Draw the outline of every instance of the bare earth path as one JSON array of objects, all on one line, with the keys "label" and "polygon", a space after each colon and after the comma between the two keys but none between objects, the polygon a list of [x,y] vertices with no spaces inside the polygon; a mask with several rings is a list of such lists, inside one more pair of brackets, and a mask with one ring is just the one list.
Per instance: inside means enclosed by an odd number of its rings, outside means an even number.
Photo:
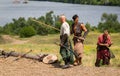
[{"label": "bare earth path", "polygon": [[75,66],[71,68],[66,69],[62,69],[56,64],[52,64],[54,65],[50,64],[49,65],[47,64],[43,64],[45,63],[35,61],[33,60],[25,59],[23,58],[17,61],[12,61],[16,58],[12,57],[11,57],[4,59],[5,58],[0,58],[0,76],[120,76],[120,68],[110,67],[103,67],[97,68],[97,67],[81,66],[83,65],[79,66]]}]

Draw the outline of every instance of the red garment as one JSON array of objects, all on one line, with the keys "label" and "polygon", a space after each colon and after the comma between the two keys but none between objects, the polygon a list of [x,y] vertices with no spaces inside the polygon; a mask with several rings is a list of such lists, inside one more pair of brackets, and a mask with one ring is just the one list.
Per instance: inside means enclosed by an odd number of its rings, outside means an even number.
[{"label": "red garment", "polygon": [[[103,59],[107,57],[110,58],[110,55],[109,48],[104,48],[104,46],[101,46],[103,47],[99,47],[101,48],[97,50],[97,57],[98,61],[99,59]],[[111,39],[109,35],[107,37],[106,41],[104,43],[103,35],[105,34],[103,34],[99,36],[98,39],[97,45],[99,46],[99,44],[102,44],[100,43],[105,44],[111,45]],[[103,48],[105,49],[100,49]]]},{"label": "red garment", "polygon": [[[97,44],[100,45],[98,44],[103,43],[103,34],[98,37],[98,41]],[[111,43],[111,39],[109,34],[107,37],[107,40],[106,42],[109,46]]]}]

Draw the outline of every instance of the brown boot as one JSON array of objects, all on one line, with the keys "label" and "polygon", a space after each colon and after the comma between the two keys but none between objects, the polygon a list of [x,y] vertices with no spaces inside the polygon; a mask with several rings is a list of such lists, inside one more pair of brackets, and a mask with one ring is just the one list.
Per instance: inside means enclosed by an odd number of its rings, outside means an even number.
[{"label": "brown boot", "polygon": [[75,60],[73,65],[76,66],[77,66],[79,62],[77,58],[76,60]]},{"label": "brown boot", "polygon": [[81,65],[82,63],[82,58],[80,56],[78,65]]}]

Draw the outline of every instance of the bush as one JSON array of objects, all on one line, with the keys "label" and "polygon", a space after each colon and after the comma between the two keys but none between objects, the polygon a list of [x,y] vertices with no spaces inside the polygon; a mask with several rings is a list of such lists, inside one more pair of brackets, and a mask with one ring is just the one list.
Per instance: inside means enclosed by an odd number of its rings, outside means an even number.
[{"label": "bush", "polygon": [[101,18],[101,22],[99,22],[98,26],[98,30],[99,28],[100,32],[103,32],[103,30],[107,29],[111,32],[113,33],[118,32],[120,32],[119,27],[120,29],[120,24],[118,20],[118,16],[115,14],[111,14],[103,13],[102,17]]},{"label": "bush", "polygon": [[27,26],[23,27],[20,31],[20,37],[30,37],[34,35],[36,35],[36,30],[31,26]]},{"label": "bush", "polygon": [[91,25],[88,23],[86,23],[85,26],[87,29],[87,30],[91,31]]}]

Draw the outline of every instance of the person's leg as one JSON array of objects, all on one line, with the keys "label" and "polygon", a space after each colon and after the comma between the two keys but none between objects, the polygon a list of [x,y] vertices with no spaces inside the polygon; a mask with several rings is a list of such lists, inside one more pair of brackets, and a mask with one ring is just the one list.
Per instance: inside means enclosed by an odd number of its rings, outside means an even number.
[{"label": "person's leg", "polygon": [[79,65],[83,64],[82,63],[83,51],[84,47],[83,49],[83,44],[81,42],[80,44],[79,47],[80,45],[79,52]]},{"label": "person's leg", "polygon": [[108,58],[107,66],[108,65],[110,64],[110,58]]},{"label": "person's leg", "polygon": [[62,47],[60,49],[60,53],[65,64],[65,65],[69,62],[67,60],[66,49]]},{"label": "person's leg", "polygon": [[96,59],[95,65],[96,67],[100,67],[100,59]]},{"label": "person's leg", "polygon": [[74,58],[73,57],[74,53],[73,55],[73,49],[71,44],[70,42],[70,47],[69,54],[69,58],[68,59],[70,64],[73,64],[74,62]]},{"label": "person's leg", "polygon": [[77,66],[79,62],[79,59],[77,57],[74,62],[74,66]]},{"label": "person's leg", "polygon": [[81,65],[82,63],[82,56],[81,58],[80,56],[78,65]]},{"label": "person's leg", "polygon": [[83,44],[81,43],[76,43],[74,47],[74,52],[78,55],[75,57],[76,59],[74,62],[74,64],[75,66],[80,64],[81,60],[81,54],[83,51]]},{"label": "person's leg", "polygon": [[74,59],[72,53],[68,58],[68,62],[71,64],[75,63],[74,62]]},{"label": "person's leg", "polygon": [[66,55],[67,59],[66,57],[67,61],[67,65],[71,64],[70,63],[70,51],[68,50],[66,50]]},{"label": "person's leg", "polygon": [[110,64],[110,53],[108,49],[104,51],[105,64],[108,65]]},{"label": "person's leg", "polygon": [[109,65],[110,63],[111,55],[110,50],[109,48],[107,52],[108,54],[107,58],[108,57],[107,63],[105,64]]},{"label": "person's leg", "polygon": [[106,63],[106,58],[104,56],[102,60],[102,65],[105,65]]},{"label": "person's leg", "polygon": [[69,58],[67,54],[68,53],[66,49],[64,48],[63,47],[61,52],[60,52],[63,59],[65,65],[62,66],[63,69],[69,68],[70,67],[69,63],[69,59],[67,58]]},{"label": "person's leg", "polygon": [[76,65],[81,65],[82,63],[82,57],[81,52],[79,55],[78,53],[78,59],[77,57],[75,62],[78,64]]},{"label": "person's leg", "polygon": [[101,50],[97,50],[96,60],[95,65],[96,67],[100,67],[100,62],[103,57],[102,56],[102,52],[101,54],[102,51]]},{"label": "person's leg", "polygon": [[110,58],[108,56],[106,59],[106,65],[109,65],[110,63]]},{"label": "person's leg", "polygon": [[97,51],[97,56],[95,64],[96,67],[100,67],[100,63],[101,57],[100,59],[101,55],[100,51]]}]

